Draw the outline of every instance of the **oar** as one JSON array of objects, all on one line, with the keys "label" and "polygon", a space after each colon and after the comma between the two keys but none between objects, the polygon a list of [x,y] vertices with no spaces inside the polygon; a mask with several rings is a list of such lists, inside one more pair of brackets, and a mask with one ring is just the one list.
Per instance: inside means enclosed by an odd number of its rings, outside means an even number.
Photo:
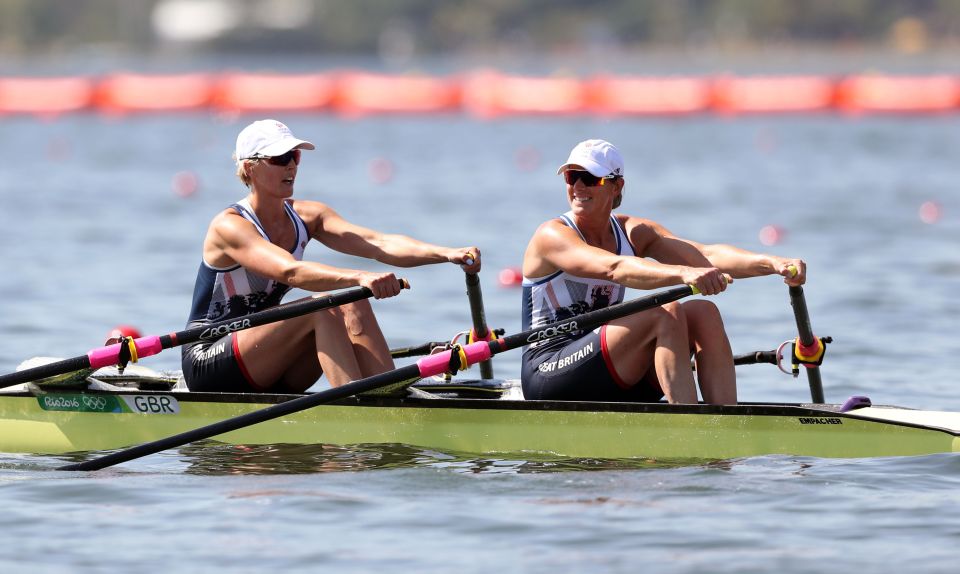
[{"label": "oar", "polygon": [[[778,364],[778,354],[776,350],[768,351],[757,351],[750,353],[739,355],[735,355],[733,358],[735,366],[758,364],[762,363],[775,365]],[[696,372],[696,363],[691,361],[691,368]]]},{"label": "oar", "polygon": [[437,348],[444,348],[448,346],[448,342],[432,341],[413,346],[407,347],[390,348],[390,353],[393,358],[406,358],[416,356],[422,356],[430,354]]},{"label": "oar", "polygon": [[[371,297],[373,293],[367,287],[354,287],[334,294],[316,295],[306,299],[283,304],[276,307],[237,318],[160,336],[147,336],[93,349],[84,355],[62,360],[0,376],[0,388],[90,368],[95,369],[158,354],[163,350],[203,340],[215,340],[229,333],[280,321],[303,315],[324,309],[343,305]],[[403,288],[409,288],[409,283],[404,279],[400,279]]]},{"label": "oar", "polygon": [[[479,277],[476,273],[465,273],[465,279],[473,326],[470,336],[470,341],[487,341],[493,338],[492,334],[489,329],[486,322]],[[491,362],[489,360],[480,362],[480,371],[482,379],[493,379],[493,371]]]},{"label": "oar", "polygon": [[[795,346],[795,358],[800,359],[810,357],[820,357],[824,350],[822,341],[814,335],[802,287],[798,286],[790,286],[789,291],[791,303],[797,324],[799,345]],[[805,364],[812,403],[821,404],[825,402],[819,366],[807,363]]]},{"label": "oar", "polygon": [[693,286],[683,286],[669,289],[647,296],[494,340],[477,342],[425,357],[410,365],[288,401],[152,442],[143,444],[87,461],[63,466],[58,470],[96,470],[274,419],[357,394],[400,383],[441,374],[451,369],[453,364],[458,369],[464,369],[473,364],[488,359],[493,355],[533,343],[579,331],[588,330],[618,318],[673,302],[698,292]]}]

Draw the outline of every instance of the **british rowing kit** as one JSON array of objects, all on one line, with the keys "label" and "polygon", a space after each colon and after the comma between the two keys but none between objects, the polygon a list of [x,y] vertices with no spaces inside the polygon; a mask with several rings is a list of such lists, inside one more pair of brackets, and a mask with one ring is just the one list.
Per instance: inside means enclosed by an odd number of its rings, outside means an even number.
[{"label": "british rowing kit", "polygon": [[[287,285],[254,273],[238,265],[219,269],[202,260],[196,280],[192,307],[186,328],[192,328],[243,316],[279,305],[283,297],[291,288]],[[230,332],[213,341],[202,341],[182,346],[182,365],[184,376],[191,391],[255,391],[259,390],[251,381],[239,355],[235,333]],[[309,237],[305,223],[288,202],[283,205],[296,231],[296,242],[289,251],[295,259],[301,260]],[[229,206],[253,225],[264,239],[270,240],[247,200]]]},{"label": "british rowing kit", "polygon": [[[524,396],[529,399],[570,400],[657,401],[663,396],[661,388],[643,383],[635,384],[623,382],[617,374],[607,351],[605,332],[606,325],[589,332],[573,331],[563,336],[532,342],[523,352],[521,378]],[[523,331],[623,302],[625,287],[606,280],[577,277],[562,270],[548,276],[539,278],[523,278]],[[620,223],[611,214],[610,225],[616,239],[616,254],[624,256],[635,256],[634,251]],[[573,220],[572,211],[560,216],[560,220],[583,237]]]}]

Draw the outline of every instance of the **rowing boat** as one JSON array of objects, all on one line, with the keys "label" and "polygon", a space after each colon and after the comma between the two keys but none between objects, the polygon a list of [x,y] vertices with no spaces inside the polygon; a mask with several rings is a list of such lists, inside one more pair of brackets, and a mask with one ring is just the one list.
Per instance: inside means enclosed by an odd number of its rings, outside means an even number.
[{"label": "rowing boat", "polygon": [[[748,403],[727,406],[523,400],[517,380],[424,380],[397,394],[360,394],[217,436],[215,440],[230,444],[385,445],[401,444],[449,452],[495,455],[542,455],[581,458],[725,459],[775,454],[822,457],[874,457],[916,455],[960,451],[960,414],[872,405],[863,397],[842,404]],[[77,384],[50,387],[29,384],[0,393],[0,452],[57,454],[116,449],[159,439],[295,399],[301,395],[198,393],[171,387],[174,378],[141,372],[124,376],[95,375]]]},{"label": "rowing boat", "polygon": [[[799,335],[791,345],[792,374],[807,372],[811,403],[743,403],[727,405],[524,400],[518,380],[491,379],[488,369],[481,380],[454,380],[458,370],[489,360],[493,355],[537,341],[588,328],[697,293],[693,287],[681,286],[496,339],[483,323],[482,312],[476,313],[473,335],[487,333],[463,347],[455,345],[403,367],[312,394],[298,395],[188,392],[178,377],[159,374],[128,362],[205,335],[195,329],[157,337],[131,338],[80,356],[32,366],[0,377],[0,452],[58,454],[123,449],[92,460],[64,466],[62,470],[95,470],[200,440],[247,445],[404,445],[453,453],[604,459],[724,459],[776,454],[818,457],[876,457],[921,455],[960,451],[960,413],[918,410],[889,406],[874,406],[867,397],[853,397],[841,404],[825,403],[819,370],[829,338],[814,337],[801,287],[789,287]],[[217,327],[233,331],[371,295],[361,289],[310,302],[287,305],[250,315],[241,325],[227,324]],[[775,351],[759,352],[736,359],[737,364],[768,362],[780,366],[786,343]]]}]

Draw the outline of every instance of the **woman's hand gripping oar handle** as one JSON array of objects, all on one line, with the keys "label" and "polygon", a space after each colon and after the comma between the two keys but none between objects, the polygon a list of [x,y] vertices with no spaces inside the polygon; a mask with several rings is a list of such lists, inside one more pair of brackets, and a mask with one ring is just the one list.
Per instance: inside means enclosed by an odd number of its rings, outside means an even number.
[{"label": "woman's hand gripping oar handle", "polygon": [[[825,346],[823,341],[815,336],[813,332],[802,286],[789,286],[790,303],[793,309],[797,327],[798,337],[794,345],[794,362],[805,365],[811,396],[812,403],[821,404],[825,402],[819,365],[822,361]],[[796,275],[797,271],[795,267],[791,267],[792,274]]]},{"label": "woman's hand gripping oar handle", "polygon": [[[468,339],[468,343],[493,340],[494,336],[488,327],[486,322],[480,282],[478,274],[466,272],[465,278],[472,319],[473,328]],[[488,359],[479,363],[481,379],[493,379],[492,364]],[[469,265],[473,264],[473,259],[469,259],[465,262]]]},{"label": "woman's hand gripping oar handle", "polygon": [[[291,302],[245,316],[165,335],[141,337],[136,339],[128,338],[118,343],[90,350],[87,354],[0,376],[0,388],[89,368],[95,369],[124,363],[128,361],[136,362],[140,358],[155,355],[163,350],[202,340],[215,340],[229,333],[280,321],[372,297],[373,293],[367,287],[355,287],[331,294],[315,295],[306,299]],[[406,279],[399,279],[402,288],[410,288]]]}]

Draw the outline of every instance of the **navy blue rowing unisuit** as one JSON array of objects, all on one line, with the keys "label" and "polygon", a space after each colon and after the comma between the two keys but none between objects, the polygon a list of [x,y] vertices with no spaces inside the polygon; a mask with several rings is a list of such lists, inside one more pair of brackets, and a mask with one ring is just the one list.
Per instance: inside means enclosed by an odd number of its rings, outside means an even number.
[{"label": "navy blue rowing unisuit", "polygon": [[[291,288],[285,284],[256,274],[239,265],[218,269],[202,259],[196,279],[192,306],[187,325],[187,329],[236,318],[279,305],[283,297]],[[244,392],[260,391],[247,372],[238,351],[235,333],[230,333],[217,340],[198,342],[182,346],[182,368],[188,387],[193,391]],[[296,231],[296,242],[289,251],[295,259],[301,260],[309,238],[306,225],[289,203],[285,203],[284,207]],[[270,240],[247,200],[229,206],[254,225],[263,238]]]},{"label": "navy blue rowing unisuit", "polygon": [[[533,343],[523,350],[521,378],[524,395],[526,399],[621,401],[650,402],[658,400],[664,395],[658,385],[649,385],[643,382],[628,384],[620,379],[611,361],[606,344],[606,325],[592,331],[579,331]],[[561,270],[548,276],[539,278],[523,278],[523,292],[522,327],[524,331],[622,302],[625,289],[622,285],[605,280],[577,277]],[[618,255],[635,256],[634,251],[624,230],[616,218],[611,214],[610,225],[616,238]],[[583,238],[573,219],[572,211],[560,216],[561,221],[576,231]]]}]

